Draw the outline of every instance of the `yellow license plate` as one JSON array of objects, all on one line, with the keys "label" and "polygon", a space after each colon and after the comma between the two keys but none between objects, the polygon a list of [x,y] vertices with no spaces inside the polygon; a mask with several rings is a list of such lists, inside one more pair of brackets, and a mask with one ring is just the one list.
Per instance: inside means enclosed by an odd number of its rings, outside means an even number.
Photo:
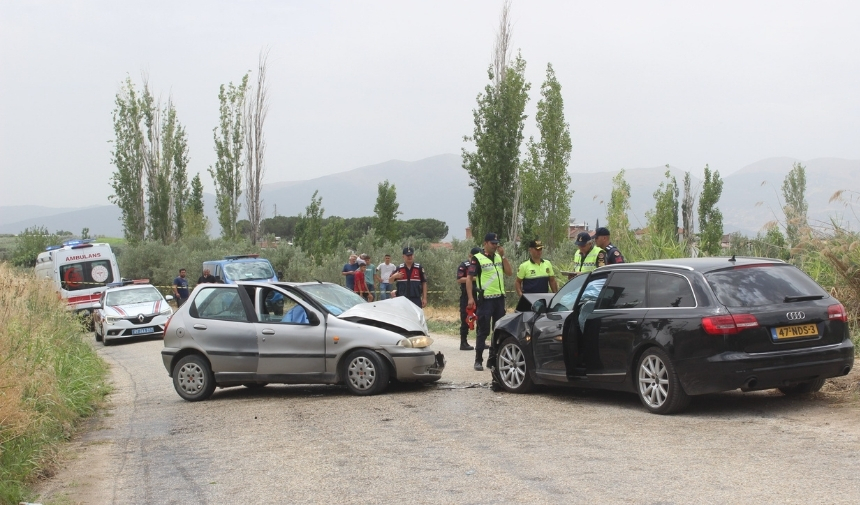
[{"label": "yellow license plate", "polygon": [[815,324],[806,324],[802,325],[797,325],[778,327],[775,330],[776,339],[786,339],[818,336],[817,325]]}]

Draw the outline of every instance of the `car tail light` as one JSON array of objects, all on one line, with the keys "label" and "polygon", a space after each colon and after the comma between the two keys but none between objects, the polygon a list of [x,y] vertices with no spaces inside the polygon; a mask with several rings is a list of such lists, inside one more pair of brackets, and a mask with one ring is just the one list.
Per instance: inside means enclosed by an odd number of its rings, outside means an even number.
[{"label": "car tail light", "polygon": [[829,306],[827,310],[829,320],[837,320],[843,322],[847,322],[847,315],[844,306],[840,303],[833,305]]},{"label": "car tail light", "polygon": [[171,315],[167,320],[164,325],[163,334],[165,337],[167,336],[168,328],[173,316]]},{"label": "car tail light", "polygon": [[702,318],[702,326],[706,333],[712,335],[725,335],[736,334],[744,330],[758,327],[760,325],[754,315],[748,314],[716,316]]}]

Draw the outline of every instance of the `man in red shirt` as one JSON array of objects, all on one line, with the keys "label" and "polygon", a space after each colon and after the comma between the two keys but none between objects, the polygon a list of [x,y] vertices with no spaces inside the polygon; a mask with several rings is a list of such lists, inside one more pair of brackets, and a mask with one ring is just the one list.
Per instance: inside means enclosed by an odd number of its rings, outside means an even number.
[{"label": "man in red shirt", "polygon": [[367,301],[373,301],[373,297],[368,288],[365,277],[367,264],[364,260],[357,260],[358,269],[354,275],[354,292],[358,294]]},{"label": "man in red shirt", "polygon": [[424,308],[427,304],[427,283],[424,268],[419,264],[414,262],[414,250],[411,246],[403,249],[404,263],[400,264],[396,272],[390,276],[390,280],[396,281],[396,290],[397,296],[404,296],[414,303],[419,307]]}]

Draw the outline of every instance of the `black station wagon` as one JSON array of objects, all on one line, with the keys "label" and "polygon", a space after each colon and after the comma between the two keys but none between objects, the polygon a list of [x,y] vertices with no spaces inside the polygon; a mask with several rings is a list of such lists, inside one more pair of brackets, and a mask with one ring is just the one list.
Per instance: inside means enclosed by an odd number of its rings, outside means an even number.
[{"label": "black station wagon", "polygon": [[504,390],[517,393],[527,392],[536,384],[588,387],[636,392],[649,412],[667,414],[685,409],[691,396],[738,389],[746,391],[776,388],[788,395],[818,391],[827,378],[848,374],[855,360],[844,307],[806,274],[790,264],[771,259],[726,257],[663,260],[607,266],[574,278],[556,293],[523,295],[515,312],[498,321],[492,338],[498,353],[492,374]]}]

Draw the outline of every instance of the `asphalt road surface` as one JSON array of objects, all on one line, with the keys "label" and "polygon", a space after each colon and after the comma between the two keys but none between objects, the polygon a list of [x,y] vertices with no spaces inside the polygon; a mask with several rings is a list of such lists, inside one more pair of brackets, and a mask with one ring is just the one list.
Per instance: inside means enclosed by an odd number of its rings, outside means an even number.
[{"label": "asphalt road surface", "polygon": [[541,389],[527,396],[492,392],[486,387],[490,372],[473,371],[474,352],[459,351],[457,338],[436,335],[435,349],[445,352],[449,363],[438,386],[398,386],[377,397],[355,397],[339,386],[270,386],[256,391],[241,387],[217,390],[210,400],[190,404],[176,394],[159,357],[162,341],[143,341],[97,348],[111,365],[114,391],[105,410],[90,421],[83,435],[73,442],[63,468],[40,486],[40,502],[101,504],[386,503],[468,504],[501,503],[721,504],[860,503],[860,407],[855,394],[817,394],[801,399],[789,399],[776,392],[729,393],[695,398],[686,413],[669,417],[647,414],[635,395],[579,389]]}]

